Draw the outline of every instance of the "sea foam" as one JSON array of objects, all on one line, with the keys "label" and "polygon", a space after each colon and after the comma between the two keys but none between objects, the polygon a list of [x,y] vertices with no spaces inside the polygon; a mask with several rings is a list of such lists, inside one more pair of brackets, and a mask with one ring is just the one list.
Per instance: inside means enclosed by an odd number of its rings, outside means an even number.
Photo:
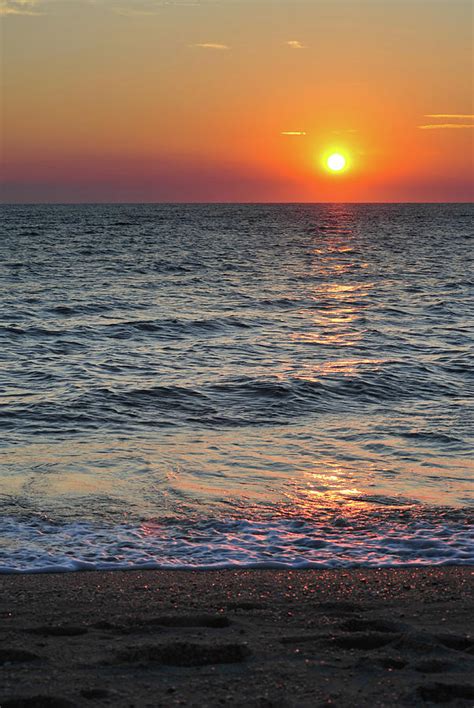
[{"label": "sea foam", "polygon": [[64,572],[78,570],[106,570],[156,568],[165,569],[290,568],[385,567],[389,566],[474,564],[474,525],[471,519],[445,520],[441,523],[421,519],[408,524],[402,521],[386,520],[373,527],[347,523],[338,516],[328,523],[318,524],[300,520],[279,519],[259,521],[236,520],[210,521],[190,524],[165,521],[147,522],[139,526],[123,525],[100,526],[92,523],[55,524],[41,520],[29,521],[7,518],[1,521],[0,573]]}]

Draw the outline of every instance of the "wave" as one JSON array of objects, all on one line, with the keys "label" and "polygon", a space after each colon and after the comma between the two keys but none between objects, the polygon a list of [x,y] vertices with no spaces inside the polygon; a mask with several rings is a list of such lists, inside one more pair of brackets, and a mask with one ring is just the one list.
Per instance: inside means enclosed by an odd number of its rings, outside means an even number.
[{"label": "wave", "polygon": [[474,525],[472,514],[441,514],[438,521],[435,514],[425,519],[422,514],[407,521],[407,515],[392,513],[388,517],[368,517],[364,523],[335,516],[330,520],[322,522],[292,519],[248,520],[208,520],[186,523],[167,520],[147,521],[140,524],[101,525],[87,522],[54,523],[40,519],[23,520],[11,516],[1,519],[0,573],[68,572],[80,570],[150,568],[174,569],[261,568],[295,568],[380,567],[426,565],[474,565]]},{"label": "wave", "polygon": [[[176,425],[187,421],[204,425],[231,426],[291,423],[303,416],[336,413],[360,412],[371,408],[414,401],[419,405],[434,398],[439,402],[445,397],[450,402],[459,395],[457,380],[428,384],[422,371],[401,367],[394,370],[372,369],[358,375],[326,375],[318,379],[296,378],[281,379],[240,377],[223,379],[220,383],[204,383],[200,386],[182,386],[174,384],[155,384],[144,386],[92,386],[84,372],[84,386],[77,390],[67,390],[57,381],[58,391],[35,391],[34,404],[20,397],[9,409],[0,413],[0,428],[13,428],[20,422],[24,425],[32,424],[39,431],[56,426],[72,426],[76,428],[121,423],[136,426]],[[434,433],[420,433],[406,432],[409,437],[450,444],[462,442],[457,437]],[[113,367],[113,373],[127,375],[127,365]]]},{"label": "wave", "polygon": [[[88,342],[101,340],[105,337],[116,339],[133,339],[139,336],[151,336],[155,339],[177,339],[183,337],[197,337],[212,334],[223,334],[233,329],[242,330],[252,328],[253,321],[235,316],[223,317],[195,319],[180,319],[166,318],[158,320],[128,320],[116,322],[108,322],[104,319],[58,328],[57,323],[52,327],[32,325],[24,326],[9,324],[0,324],[0,334],[28,337],[40,341],[44,338],[48,340],[54,337],[61,341],[65,337],[76,337],[82,345],[86,346]],[[92,304],[88,305],[58,305],[49,311],[65,318],[104,313],[113,309],[112,306]]]},{"label": "wave", "polygon": [[51,308],[50,311],[52,314],[56,314],[64,316],[76,316],[108,312],[114,309],[112,305],[97,303],[84,303],[86,304],[68,305],[58,305]]},{"label": "wave", "polygon": [[106,336],[115,336],[118,334],[132,336],[135,331],[165,335],[168,337],[175,337],[179,335],[185,335],[194,336],[200,333],[218,333],[229,328],[246,329],[251,327],[251,322],[233,316],[214,318],[202,319],[193,319],[187,320],[181,319],[145,320],[137,320],[106,325]]},{"label": "wave", "polygon": [[244,399],[257,400],[261,398],[279,400],[285,399],[285,406],[291,398],[297,406],[301,403],[320,403],[324,408],[337,406],[342,398],[348,405],[358,405],[362,403],[381,403],[406,399],[427,400],[432,397],[455,396],[458,392],[456,383],[446,380],[427,383],[427,377],[423,366],[413,367],[404,365],[386,370],[375,367],[357,375],[352,375],[322,376],[317,379],[298,377],[284,379],[256,379],[243,377],[213,385],[211,390],[224,394],[231,400]]}]

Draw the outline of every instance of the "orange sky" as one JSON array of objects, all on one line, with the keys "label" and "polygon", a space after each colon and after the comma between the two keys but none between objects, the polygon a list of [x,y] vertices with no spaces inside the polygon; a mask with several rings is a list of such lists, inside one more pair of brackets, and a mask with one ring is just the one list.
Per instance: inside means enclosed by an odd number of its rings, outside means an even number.
[{"label": "orange sky", "polygon": [[[2,152],[5,178],[3,202],[162,201],[471,201],[473,192],[473,30],[471,1],[451,0],[114,0],[0,0],[3,46]],[[322,155],[332,148],[349,156],[351,166],[343,175],[330,174],[320,166]],[[301,132],[305,135],[282,135],[286,132]]]}]

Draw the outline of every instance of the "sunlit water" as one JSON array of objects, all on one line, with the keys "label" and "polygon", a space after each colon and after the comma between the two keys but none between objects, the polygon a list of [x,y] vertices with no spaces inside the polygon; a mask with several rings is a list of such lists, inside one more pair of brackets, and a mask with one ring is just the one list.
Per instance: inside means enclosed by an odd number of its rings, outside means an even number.
[{"label": "sunlit water", "polygon": [[359,564],[474,563],[472,490],[473,480],[473,290],[472,205],[144,205],[100,206],[4,206],[1,243],[0,341],[1,433],[0,462],[0,569],[33,571],[105,567],[337,566]]}]

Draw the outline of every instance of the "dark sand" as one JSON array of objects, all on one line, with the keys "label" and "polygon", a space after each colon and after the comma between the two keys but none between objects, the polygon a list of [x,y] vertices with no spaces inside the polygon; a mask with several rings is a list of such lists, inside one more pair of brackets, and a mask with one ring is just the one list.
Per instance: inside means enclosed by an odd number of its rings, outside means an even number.
[{"label": "dark sand", "polygon": [[307,706],[332,705],[341,706],[448,705],[474,706],[474,668],[473,603],[474,568],[451,568],[387,569],[383,570],[182,572],[178,571],[104,572],[0,577],[1,642],[0,647],[0,704],[3,708],[81,706]]}]

